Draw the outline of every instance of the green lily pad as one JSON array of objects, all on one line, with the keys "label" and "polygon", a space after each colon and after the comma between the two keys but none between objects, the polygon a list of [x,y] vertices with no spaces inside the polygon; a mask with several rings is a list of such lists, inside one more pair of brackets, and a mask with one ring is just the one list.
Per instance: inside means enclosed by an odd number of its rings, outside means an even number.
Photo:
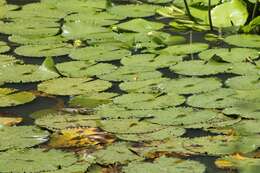
[{"label": "green lily pad", "polygon": [[6,66],[2,66],[0,69],[0,73],[2,74],[0,78],[0,81],[3,81],[7,83],[16,83],[23,82],[21,83],[33,82],[42,81],[59,77],[59,75],[54,67],[54,61],[50,58],[46,58],[42,65],[38,66],[38,65],[25,64],[27,65],[15,64]]},{"label": "green lily pad", "polygon": [[204,60],[210,60],[213,56],[217,56],[221,58],[223,60],[227,62],[232,62],[232,63],[236,62],[240,62],[244,61],[257,59],[259,56],[259,55],[258,51],[254,49],[242,48],[233,48],[229,50],[230,49],[221,48],[217,48],[215,49],[211,49],[204,51],[199,54],[199,57]]},{"label": "green lily pad", "polygon": [[242,62],[240,63],[233,63],[230,67],[228,71],[225,72],[227,72],[235,74],[244,75],[254,75],[252,76],[258,75],[260,74],[260,70],[259,65],[249,62]]},{"label": "green lily pad", "polygon": [[[149,93],[153,93],[153,89],[154,85],[155,87],[163,82],[169,80],[166,78],[154,78],[156,79],[152,79],[141,81],[134,81],[124,82],[119,85],[120,89],[129,92],[135,92],[139,93],[140,92]],[[158,90],[156,87],[155,92]],[[151,87],[152,89],[150,89]]]},{"label": "green lily pad", "polygon": [[241,25],[244,25],[246,23],[248,16],[247,6],[245,2],[241,0],[232,0],[232,1],[221,4],[212,9],[211,13],[213,26],[220,27],[243,26]]},{"label": "green lily pad", "polygon": [[173,79],[166,81],[162,81],[161,83],[151,86],[151,90],[155,91],[158,90],[158,92],[172,93],[185,94],[193,94],[198,93],[211,91],[219,88],[223,85],[221,83],[218,79],[214,78],[201,78],[192,77],[188,78],[185,78]]},{"label": "green lily pad", "polygon": [[230,107],[237,103],[237,99],[233,97],[231,97],[237,93],[234,90],[230,89],[226,89],[222,88],[217,90],[205,93],[194,95],[189,97],[187,101],[187,104],[194,107],[205,108],[225,108]]},{"label": "green lily pad", "polygon": [[101,80],[94,80],[91,78],[57,78],[59,79],[55,79],[47,81],[46,81],[38,85],[38,90],[49,94],[60,95],[75,95],[86,94],[92,92],[96,92],[103,91],[111,87],[112,85],[110,82]]},{"label": "green lily pad", "polygon": [[142,110],[151,109],[161,109],[171,107],[173,107],[181,104],[184,103],[185,99],[184,97],[176,94],[170,94],[157,97],[151,94],[131,93],[132,94],[127,94],[114,98],[113,101],[116,104],[120,107],[126,108],[129,109],[138,109]]},{"label": "green lily pad", "polygon": [[127,143],[116,143],[112,145],[111,145],[104,149],[96,151],[91,155],[96,158],[96,162],[103,165],[116,164],[116,163],[125,164],[134,161],[140,161],[145,159],[135,154],[132,151],[131,152]]},{"label": "green lily pad", "polygon": [[256,48],[260,48],[260,37],[259,35],[247,34],[238,34],[236,35],[232,35],[225,38],[224,41],[229,44],[242,47]]},{"label": "green lily pad", "polygon": [[18,90],[9,88],[0,88],[0,99],[1,97],[0,107],[8,107],[12,106],[21,105],[32,101],[36,98],[34,94],[30,92],[25,91],[21,91],[19,92]]},{"label": "green lily pad", "polygon": [[184,55],[196,53],[200,52],[209,48],[208,44],[204,43],[193,43],[191,44],[183,44],[171,46],[168,47],[159,51],[160,53],[172,55]]},{"label": "green lily pad", "polygon": [[112,119],[110,120],[101,120],[101,124],[100,128],[101,128],[108,132],[119,134],[130,134],[145,133],[154,132],[162,129],[166,127],[164,127],[160,125],[154,124],[147,122],[143,121],[139,121],[139,119],[122,119],[124,120],[116,119]]},{"label": "green lily pad", "polygon": [[138,55],[127,56],[129,57],[122,58],[120,62],[124,65],[127,66],[133,66],[137,65],[144,66],[150,66],[156,68],[162,68],[171,66],[175,64],[179,61],[182,61],[183,57],[184,56],[176,56],[162,55],[156,56],[153,54],[136,54]]},{"label": "green lily pad", "polygon": [[69,105],[72,106],[81,107],[92,108],[96,108],[97,106],[105,104],[110,103],[112,102],[112,98],[117,96],[119,94],[115,93],[102,92],[100,93],[91,93],[87,95],[81,95],[73,97],[69,102]]},{"label": "green lily pad", "polygon": [[131,17],[142,17],[151,16],[155,14],[155,11],[158,6],[149,5],[145,4],[131,4],[129,5],[118,5],[114,6],[108,10],[111,14],[116,14],[114,15],[122,16],[122,18]]},{"label": "green lily pad", "polygon": [[21,44],[26,45],[36,45],[53,44],[61,44],[64,40],[65,42],[65,39],[59,36],[40,37],[38,36],[28,36],[16,35],[12,35],[8,37],[8,40],[12,42]]},{"label": "green lily pad", "polygon": [[215,161],[216,166],[220,168],[227,169],[237,169],[240,171],[238,172],[244,173],[248,172],[253,173],[257,172],[259,169],[260,159],[258,158],[252,158],[239,155],[233,155],[231,156],[226,156],[219,158]]},{"label": "green lily pad", "polygon": [[224,155],[236,153],[247,153],[256,150],[260,144],[260,140],[254,137],[257,137],[255,136],[247,137],[229,136],[219,135],[217,136],[211,136],[201,137],[191,138],[190,140],[186,140],[183,144],[183,146],[187,149],[191,151],[199,154],[214,155]]},{"label": "green lily pad", "polygon": [[231,88],[242,90],[251,90],[260,89],[260,83],[259,76],[237,76],[239,77],[234,77],[229,79],[224,83]]},{"label": "green lily pad", "polygon": [[127,50],[123,49],[121,49],[117,46],[103,45],[99,46],[93,47],[88,47],[77,49],[76,49],[70,53],[72,54],[69,55],[72,59],[90,61],[94,61],[98,62],[103,61],[107,61],[118,60],[124,57],[130,56],[131,52]]},{"label": "green lily pad", "polygon": [[157,172],[166,173],[178,173],[182,172],[189,173],[204,173],[206,169],[206,167],[202,164],[200,162],[188,160],[184,160],[176,158],[172,158],[160,157],[161,158],[157,158],[153,163],[145,162],[135,162],[131,163],[127,166],[123,167],[123,172],[126,173],[134,173],[138,172],[147,173],[159,173]]},{"label": "green lily pad", "polygon": [[9,51],[10,49],[10,48],[5,42],[1,41],[0,42],[0,53],[4,53]]},{"label": "green lily pad", "polygon": [[164,26],[165,25],[161,23],[148,21],[140,18],[136,18],[138,19],[133,19],[129,21],[116,25],[117,29],[122,30],[130,31],[135,32],[141,32],[141,33],[153,31],[162,29]]},{"label": "green lily pad", "polygon": [[135,142],[144,141],[149,141],[160,140],[164,140],[171,137],[175,137],[183,135],[185,133],[185,129],[177,127],[166,127],[168,128],[161,129],[161,130],[150,133],[138,134],[116,134],[116,136],[120,139],[128,141],[137,141]]},{"label": "green lily pad", "polygon": [[103,75],[99,75],[98,77],[105,80],[112,81],[141,81],[158,78],[162,76],[162,74],[154,69],[154,67],[146,66],[124,66],[122,67],[121,67],[109,74]]},{"label": "green lily pad", "polygon": [[98,120],[100,118],[96,116],[87,116],[75,114],[63,113],[55,113],[57,114],[52,113],[50,114],[43,115],[38,118],[36,118],[35,123],[38,126],[54,131],[68,128],[87,127],[96,127],[97,125],[96,120]]},{"label": "green lily pad", "polygon": [[112,72],[117,69],[117,67],[111,64],[105,63],[99,63],[97,64],[93,62],[85,61],[69,61],[71,62],[67,62],[56,64],[56,66],[57,70],[63,75],[69,77],[89,77],[94,76],[107,74]]},{"label": "green lily pad", "polygon": [[259,127],[260,121],[258,120],[243,120],[237,123],[232,126],[226,128],[230,128],[234,130],[234,132],[238,134],[238,135],[249,136],[256,135],[260,133]]},{"label": "green lily pad", "polygon": [[46,131],[41,130],[38,128],[34,126],[20,126],[16,127],[1,127],[0,130],[1,140],[0,149],[1,151],[5,150],[14,149],[20,149],[32,147],[39,144],[46,142],[48,139],[49,133]]},{"label": "green lily pad", "polygon": [[72,165],[71,166],[62,168],[58,170],[53,171],[49,171],[45,173],[65,173],[63,172],[70,173],[85,172],[86,172],[91,165],[91,163],[85,162],[79,162],[81,163],[77,163]]},{"label": "green lily pad", "polygon": [[12,56],[6,55],[0,55],[0,68],[16,64],[21,63],[22,65],[22,61],[19,60]]},{"label": "green lily pad", "polygon": [[21,46],[15,49],[15,52],[16,54],[28,57],[43,57],[48,56],[46,57],[53,56],[58,56],[65,55],[70,53],[73,47],[71,45],[67,44],[51,44],[49,45],[27,45]]},{"label": "green lily pad", "polygon": [[229,69],[232,66],[227,63],[222,63],[214,61],[209,61],[209,62],[198,60],[190,60],[192,61],[187,61],[179,62],[179,63],[175,65],[170,67],[170,70],[174,71],[175,73],[192,76],[196,76],[209,75],[223,73]]},{"label": "green lily pad", "polygon": [[72,153],[65,152],[57,150],[52,150],[46,151],[42,149],[26,149],[24,150],[12,150],[5,152],[0,153],[0,171],[3,172],[14,172],[18,173],[31,172],[39,172],[54,171],[60,169],[58,168],[62,168],[70,166],[76,163],[78,161],[77,160],[76,156]]},{"label": "green lily pad", "polygon": [[216,117],[217,116],[217,112],[212,111],[208,110],[198,110],[190,108],[171,108],[173,109],[168,109],[169,113],[163,114],[155,114],[154,113],[153,118],[148,119],[147,121],[158,124],[163,125],[183,125],[183,126],[201,123],[206,122]]}]

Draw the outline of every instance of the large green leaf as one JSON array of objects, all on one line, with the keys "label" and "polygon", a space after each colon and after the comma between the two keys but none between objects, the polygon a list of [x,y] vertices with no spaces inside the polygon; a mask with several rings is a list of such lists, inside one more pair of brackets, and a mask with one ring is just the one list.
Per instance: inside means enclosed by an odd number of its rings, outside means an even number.
[{"label": "large green leaf", "polygon": [[0,136],[1,141],[0,146],[0,150],[16,149],[20,149],[32,147],[39,144],[46,142],[48,139],[49,133],[46,131],[41,130],[38,128],[34,126],[20,126],[16,127],[1,127],[0,130]]},{"label": "large green leaf", "polygon": [[231,35],[225,38],[224,41],[228,43],[229,44],[242,47],[243,47],[260,48],[260,37],[259,35],[247,34],[234,34],[236,35]]},{"label": "large green leaf", "polygon": [[232,0],[232,1],[224,3],[213,8],[211,12],[213,25],[219,27],[220,27],[241,26],[245,24],[247,20],[249,13],[248,15],[247,7],[245,2],[241,0]]}]

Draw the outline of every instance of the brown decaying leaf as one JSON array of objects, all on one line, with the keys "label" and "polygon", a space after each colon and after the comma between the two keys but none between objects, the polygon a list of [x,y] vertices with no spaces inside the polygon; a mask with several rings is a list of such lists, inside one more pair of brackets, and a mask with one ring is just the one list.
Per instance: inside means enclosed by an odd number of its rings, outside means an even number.
[{"label": "brown decaying leaf", "polygon": [[0,125],[11,126],[18,124],[22,121],[22,118],[20,117],[0,117]]},{"label": "brown decaying leaf", "polygon": [[67,129],[61,130],[53,134],[49,143],[49,146],[53,148],[58,148],[77,147],[96,146],[101,144],[101,145],[113,143],[115,141],[115,137],[112,135],[106,132],[102,131],[97,128],[70,128],[72,129]]}]

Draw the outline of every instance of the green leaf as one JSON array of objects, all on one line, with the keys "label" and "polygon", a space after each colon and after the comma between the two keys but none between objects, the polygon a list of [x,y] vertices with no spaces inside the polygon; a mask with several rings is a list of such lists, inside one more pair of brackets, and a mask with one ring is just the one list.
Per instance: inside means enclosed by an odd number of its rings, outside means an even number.
[{"label": "green leaf", "polygon": [[69,167],[77,162],[77,160],[76,156],[72,153],[65,152],[57,150],[53,150],[45,151],[42,149],[26,149],[24,150],[12,150],[5,152],[0,153],[0,171],[3,172],[14,172],[18,173],[31,172],[40,172],[53,171],[57,170],[61,168]]},{"label": "green leaf", "polygon": [[157,172],[166,173],[178,173],[182,172],[189,173],[204,173],[206,168],[205,167],[204,165],[196,161],[186,160],[182,160],[177,158],[173,158],[159,157],[161,158],[157,158],[153,163],[147,162],[135,162],[131,163],[127,166],[123,167],[123,172],[126,173],[134,173],[138,172],[147,173],[159,173]]},{"label": "green leaf", "polygon": [[105,63],[98,63],[86,61],[69,61],[71,62],[67,62],[56,64],[56,66],[57,70],[63,75],[69,77],[89,77],[93,76],[104,75],[112,72],[117,69],[117,67],[111,64]]},{"label": "green leaf", "polygon": [[38,128],[34,126],[19,126],[17,127],[2,127],[0,128],[1,142],[0,147],[0,151],[14,149],[20,149],[32,147],[39,144],[46,142],[48,139],[49,133],[46,131],[41,130]]},{"label": "green leaf", "polygon": [[140,18],[136,19],[133,19],[129,21],[122,23],[121,23],[115,26],[120,30],[124,30],[128,31],[139,32],[143,33],[157,30],[162,29],[164,26],[165,25],[161,23],[148,21]]},{"label": "green leaf", "polygon": [[212,18],[213,26],[220,27],[240,26],[244,25],[246,22],[249,14],[248,13],[246,3],[241,0],[232,0],[232,1],[224,3],[213,8],[211,12]]},{"label": "green leaf", "polygon": [[239,77],[234,77],[229,79],[224,83],[231,88],[242,90],[251,90],[260,89],[260,83],[259,76],[237,76]]},{"label": "green leaf", "polygon": [[183,44],[171,46],[168,47],[159,51],[159,52],[163,54],[176,55],[183,55],[197,53],[202,51],[208,49],[208,44],[204,43],[194,43],[190,44]]},{"label": "green leaf", "polygon": [[9,107],[13,106],[20,105],[33,101],[36,98],[34,94],[30,92],[25,91],[21,91],[19,92],[18,90],[9,88],[0,88],[0,99],[1,97],[0,107]]},{"label": "green leaf", "polygon": [[95,157],[96,158],[96,162],[103,165],[116,164],[120,163],[121,164],[125,164],[134,161],[140,161],[144,159],[145,158],[140,157],[132,152],[132,150],[131,152],[127,143],[116,143],[112,145],[111,145],[104,149],[94,152],[91,156]]},{"label": "green leaf", "polygon": [[5,42],[1,41],[0,42],[0,53],[4,53],[9,51],[10,49],[10,48]]},{"label": "green leaf", "polygon": [[200,59],[205,60],[209,60],[215,56],[221,57],[220,58],[224,61],[233,63],[236,62],[240,62],[257,59],[259,56],[259,54],[257,50],[256,49],[240,48],[233,48],[229,49],[221,48],[216,48],[214,49],[209,49],[204,51],[199,54]]},{"label": "green leaf", "polygon": [[259,48],[260,48],[260,37],[259,35],[247,34],[237,34],[235,35],[231,35],[225,38],[224,41],[229,44],[242,47]]}]

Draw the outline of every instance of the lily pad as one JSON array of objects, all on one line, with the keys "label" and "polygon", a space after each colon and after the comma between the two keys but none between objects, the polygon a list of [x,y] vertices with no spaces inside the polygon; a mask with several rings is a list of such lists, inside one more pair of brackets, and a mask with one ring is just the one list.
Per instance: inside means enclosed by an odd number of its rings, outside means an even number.
[{"label": "lily pad", "polygon": [[20,126],[16,127],[2,127],[0,128],[1,140],[0,149],[1,151],[5,150],[16,149],[20,149],[32,147],[39,144],[46,142],[48,139],[49,133],[46,131],[41,130],[38,128],[34,126]]},{"label": "lily pad", "polygon": [[10,48],[5,42],[1,41],[0,42],[0,53],[4,53],[10,50]]},{"label": "lily pad", "polygon": [[44,116],[41,116],[35,120],[35,124],[39,126],[50,130],[55,131],[68,128],[88,127],[96,127],[97,125],[97,120],[100,118],[96,116],[87,116],[75,114],[63,113],[59,113],[57,114],[48,114]]},{"label": "lily pad", "polygon": [[177,127],[166,127],[168,128],[161,129],[161,130],[150,133],[136,134],[116,134],[116,136],[120,139],[128,141],[137,141],[135,142],[144,141],[149,141],[160,140],[164,140],[171,137],[175,137],[183,135],[185,133],[185,129]]},{"label": "lily pad", "polygon": [[147,121],[158,124],[163,125],[181,125],[183,126],[195,124],[206,122],[216,117],[217,116],[217,112],[212,111],[208,110],[198,110],[190,108],[174,108],[167,110],[170,112],[167,114],[154,114],[152,118],[148,119]]},{"label": "lily pad", "polygon": [[65,55],[70,53],[73,47],[71,45],[67,44],[63,43],[65,44],[59,44],[41,45],[27,45],[21,46],[15,49],[15,52],[16,54],[28,57],[43,57],[48,56],[46,57],[53,56],[58,56]]},{"label": "lily pad", "polygon": [[165,25],[161,23],[148,21],[140,18],[136,18],[138,19],[133,19],[129,21],[116,25],[117,29],[122,30],[130,31],[135,32],[141,32],[141,33],[153,31],[162,29],[164,26]]},{"label": "lily pad", "polygon": [[251,90],[260,89],[260,83],[259,76],[237,76],[239,77],[234,77],[229,79],[224,83],[231,88],[242,90]]},{"label": "lily pad", "polygon": [[[45,151],[42,149],[26,149],[24,150],[12,150],[5,152],[0,153],[0,171],[3,172],[15,172],[19,173],[30,172],[38,172],[55,171],[59,169],[60,168],[65,168],[70,166],[76,163],[78,161],[77,160],[76,156],[72,153],[65,152],[57,150],[53,150]],[[27,159],[30,158],[29,160]]]},{"label": "lily pad", "polygon": [[237,93],[234,90],[230,89],[226,89],[222,88],[217,90],[205,93],[194,95],[189,97],[187,101],[187,104],[194,107],[205,108],[225,108],[230,107],[237,103],[237,99],[233,97],[231,97]]},{"label": "lily pad", "polygon": [[172,158],[160,157],[161,158],[157,158],[153,163],[145,162],[135,162],[131,163],[127,166],[123,167],[123,172],[126,173],[134,173],[138,172],[147,173],[159,173],[157,172],[166,173],[178,173],[182,172],[189,173],[201,173],[205,172],[206,169],[204,165],[196,161],[186,160],[184,160],[176,158]]},{"label": "lily pad", "polygon": [[149,133],[157,131],[163,129],[164,127],[160,125],[154,124],[147,122],[143,121],[139,121],[139,119],[122,119],[124,120],[116,119],[112,119],[110,120],[102,120],[101,123],[101,128],[108,132],[112,133],[121,134],[126,134]]},{"label": "lily pad", "polygon": [[30,92],[24,91],[19,91],[15,89],[5,88],[0,88],[0,99],[1,97],[0,107],[7,107],[21,105],[32,101],[36,98],[34,94]]},{"label": "lily pad", "polygon": [[222,63],[214,61],[209,61],[209,62],[198,60],[190,60],[192,61],[187,61],[179,62],[179,63],[175,65],[170,67],[170,70],[174,71],[175,73],[192,76],[199,76],[216,74],[223,73],[229,69],[232,66],[227,63]]},{"label": "lily pad", "polygon": [[46,81],[38,85],[38,90],[49,94],[60,95],[75,95],[86,94],[92,92],[96,92],[103,91],[111,87],[111,83],[106,81],[100,80],[94,80],[91,78],[57,78],[59,79],[55,79],[47,81]]},{"label": "lily pad", "polygon": [[204,43],[193,43],[191,44],[183,44],[171,46],[168,47],[159,51],[160,53],[172,55],[184,55],[197,53],[202,51],[208,49],[208,44]]},{"label": "lily pad", "polygon": [[3,81],[7,83],[18,83],[23,82],[21,83],[35,82],[42,81],[50,79],[59,77],[59,75],[54,67],[54,62],[52,58],[46,58],[43,63],[43,64],[39,66],[37,65],[27,64],[23,65],[19,64],[15,64],[6,66],[2,66],[2,68],[0,68],[0,73],[2,74],[0,78],[0,81]]},{"label": "lily pad", "polygon": [[96,162],[103,165],[106,165],[119,163],[124,164],[134,161],[140,161],[145,159],[135,154],[131,151],[130,152],[130,148],[127,143],[116,143],[114,144],[109,146],[105,149],[99,150],[93,153],[92,156],[96,158]]},{"label": "lily pad", "polygon": [[238,34],[236,35],[232,35],[225,38],[224,41],[229,44],[242,47],[256,48],[260,48],[260,37],[259,35],[247,34]]},{"label": "lily pad", "polygon": [[113,71],[117,69],[117,67],[111,64],[105,63],[99,63],[97,64],[93,62],[85,61],[70,61],[72,62],[67,62],[56,64],[56,67],[59,72],[63,75],[69,77],[89,77],[93,76],[102,75],[113,72]]},{"label": "lily pad", "polygon": [[216,56],[220,57],[223,61],[234,63],[235,62],[240,62],[257,59],[259,56],[259,54],[257,50],[256,49],[240,48],[234,48],[230,49],[220,48],[219,49],[215,48],[216,49],[211,49],[204,51],[199,54],[199,57],[204,60],[210,60],[212,57]]},{"label": "lily pad", "polygon": [[245,137],[231,136],[217,135],[219,136],[214,136],[198,137],[187,140],[183,143],[183,146],[187,149],[193,152],[195,152],[199,154],[216,155],[224,155],[236,153],[247,153],[253,151],[257,149],[260,143],[259,138],[258,139],[254,137]]}]

